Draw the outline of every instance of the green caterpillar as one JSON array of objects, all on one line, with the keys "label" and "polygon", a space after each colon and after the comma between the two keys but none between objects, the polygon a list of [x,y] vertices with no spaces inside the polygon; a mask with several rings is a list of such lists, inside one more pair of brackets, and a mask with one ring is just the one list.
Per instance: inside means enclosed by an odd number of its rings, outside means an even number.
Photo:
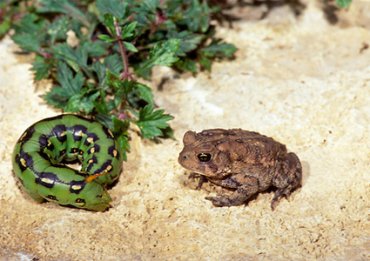
[{"label": "green caterpillar", "polygon": [[[123,159],[119,152],[118,144],[109,130],[99,123],[76,115],[67,114],[44,119],[30,126],[17,141],[12,157],[13,170],[27,193],[38,202],[51,201],[63,205],[69,205],[80,208],[96,211],[103,211],[108,208],[111,198],[106,190],[106,186],[117,180],[120,174]],[[78,171],[65,164],[80,163],[82,168]]]}]

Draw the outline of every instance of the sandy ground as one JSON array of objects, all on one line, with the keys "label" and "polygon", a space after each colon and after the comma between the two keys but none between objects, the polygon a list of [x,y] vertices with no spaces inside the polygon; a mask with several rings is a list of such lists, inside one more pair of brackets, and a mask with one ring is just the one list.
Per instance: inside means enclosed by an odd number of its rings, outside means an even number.
[{"label": "sandy ground", "polygon": [[[0,207],[0,259],[11,260],[278,260],[370,260],[369,226],[370,106],[370,30],[370,3],[359,1],[348,10],[341,13],[337,25],[328,24],[317,2],[310,2],[297,19],[286,6],[272,10],[265,20],[245,19],[234,24],[234,29],[220,28],[219,34],[240,48],[235,61],[216,63],[211,74],[202,73],[195,77],[184,75],[177,79],[169,70],[161,70],[151,85],[157,86],[162,76],[170,77],[162,91],[155,90],[158,104],[176,117],[172,124],[177,140],[165,140],[160,144],[144,141],[134,135],[128,162],[124,163],[125,170],[119,182],[110,192],[113,198],[113,207],[105,213],[96,213],[49,204],[36,204],[19,191],[11,171],[11,153],[16,140],[25,128],[37,120],[60,113],[45,105],[39,96],[46,88],[42,84],[37,91],[30,70],[30,57],[13,54],[17,47],[6,37],[0,44]],[[236,127],[261,132],[284,143],[301,158],[304,170],[303,187],[294,193],[289,201],[283,199],[273,213],[269,206],[273,193],[262,194],[245,206],[215,209],[204,197],[215,193],[208,189],[194,190],[196,181],[188,179],[189,173],[177,163],[177,156],[182,147],[182,134],[189,129],[198,131],[213,127],[231,128]]]}]

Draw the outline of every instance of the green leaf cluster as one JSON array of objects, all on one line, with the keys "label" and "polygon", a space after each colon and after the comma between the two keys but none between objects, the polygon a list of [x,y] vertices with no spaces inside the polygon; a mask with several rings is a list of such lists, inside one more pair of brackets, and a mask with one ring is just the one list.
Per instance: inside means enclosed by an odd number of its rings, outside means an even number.
[{"label": "green leaf cluster", "polygon": [[10,30],[12,23],[16,16],[22,9],[21,0],[0,0],[0,39]]},{"label": "green leaf cluster", "polygon": [[155,106],[152,89],[137,80],[141,78],[149,79],[154,66],[170,66],[179,71],[188,71],[195,73],[202,69],[211,70],[212,62],[216,59],[232,58],[236,50],[234,46],[215,37],[215,28],[211,23],[211,17],[220,10],[201,0],[170,1],[150,0],[84,0],[80,1],[70,0],[34,0],[27,3],[12,26],[15,32],[12,38],[24,51],[34,53],[36,58],[31,66],[37,81],[47,79],[52,81],[52,87],[43,97],[47,103],[66,112],[73,112],[92,116],[111,129],[117,137],[124,153],[129,149],[128,130],[132,123],[137,126],[143,138],[153,139],[171,135],[169,122],[173,117]]},{"label": "green leaf cluster", "polygon": [[352,0],[336,0],[336,4],[337,3],[339,7],[344,8],[350,7],[348,6],[351,4]]}]

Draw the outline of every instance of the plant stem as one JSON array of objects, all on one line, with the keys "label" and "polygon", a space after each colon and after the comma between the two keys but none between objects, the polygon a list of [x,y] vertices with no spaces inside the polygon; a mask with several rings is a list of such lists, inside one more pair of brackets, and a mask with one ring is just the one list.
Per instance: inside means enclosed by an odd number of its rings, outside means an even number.
[{"label": "plant stem", "polygon": [[125,79],[133,80],[132,74],[129,71],[129,67],[127,51],[123,43],[121,36],[121,29],[118,23],[116,18],[114,18],[114,23],[116,36],[115,37],[118,43],[121,56],[124,68],[124,69],[120,76],[121,80],[127,80]]}]

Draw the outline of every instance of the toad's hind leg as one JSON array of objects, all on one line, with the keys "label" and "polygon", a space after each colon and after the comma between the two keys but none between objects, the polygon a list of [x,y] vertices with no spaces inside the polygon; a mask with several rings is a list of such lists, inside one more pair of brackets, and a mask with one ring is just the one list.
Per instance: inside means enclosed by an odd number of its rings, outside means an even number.
[{"label": "toad's hind leg", "polygon": [[301,186],[302,178],[302,167],[299,159],[296,154],[292,153],[288,153],[285,161],[280,162],[275,175],[272,182],[273,186],[277,188],[277,189],[271,203],[271,208],[274,210],[280,198],[284,196],[287,197],[297,188]]}]

